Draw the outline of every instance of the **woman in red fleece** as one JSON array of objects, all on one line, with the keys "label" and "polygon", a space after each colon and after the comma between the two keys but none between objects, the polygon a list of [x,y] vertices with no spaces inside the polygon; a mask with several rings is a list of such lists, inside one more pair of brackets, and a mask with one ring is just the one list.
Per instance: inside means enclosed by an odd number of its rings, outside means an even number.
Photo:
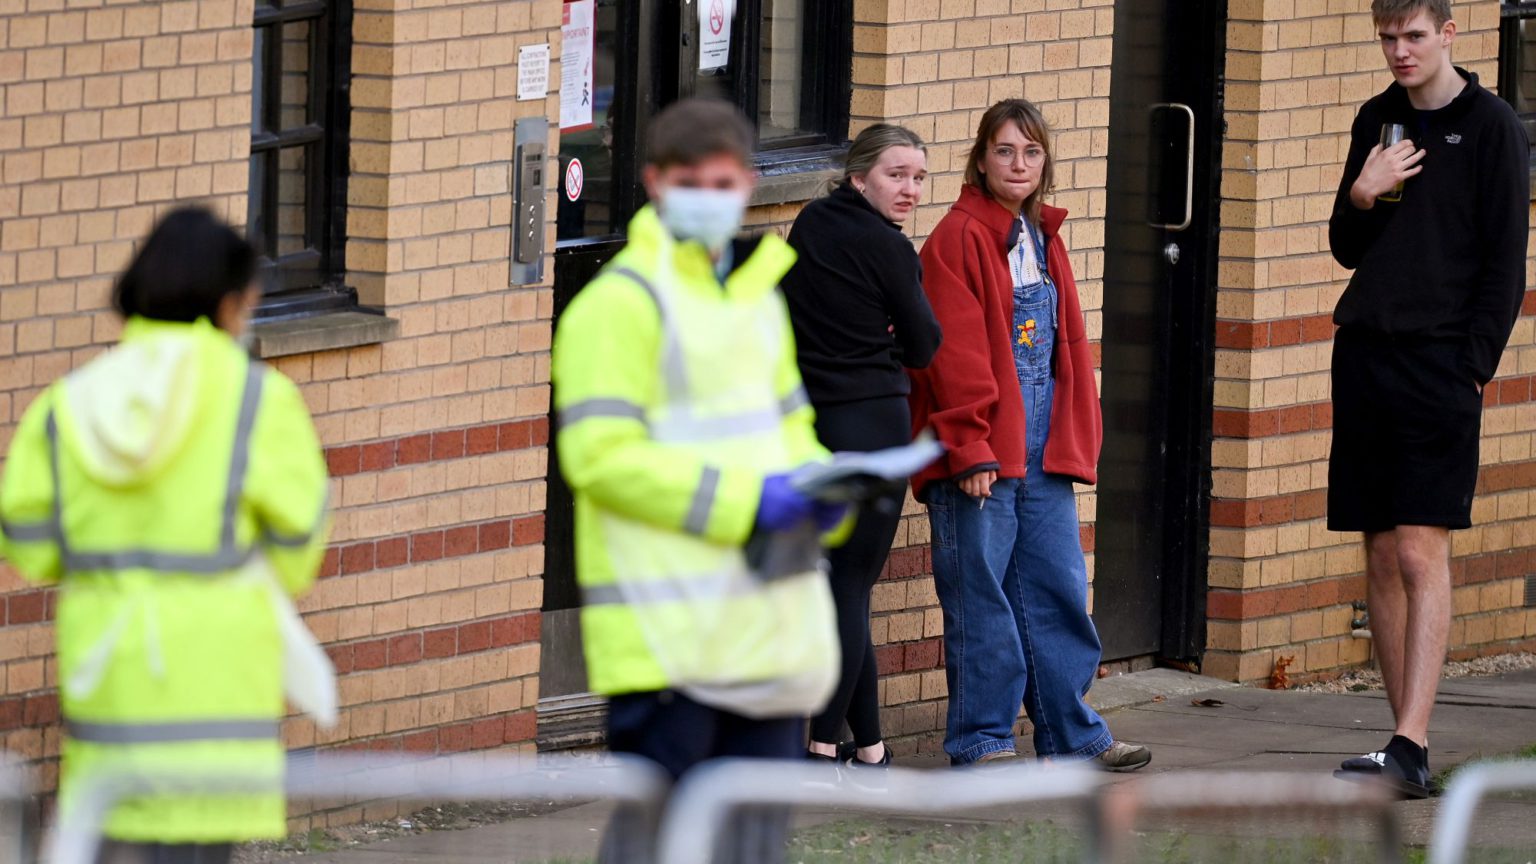
[{"label": "woman in red fleece", "polygon": [[1103,432],[1093,362],[1068,255],[1060,231],[1067,212],[1044,204],[1053,173],[1048,126],[1034,104],[1015,98],[995,104],[984,116],[969,155],[960,199],[937,226],[922,250],[924,289],[947,338],[927,370],[913,372],[912,409],[914,428],[931,426],[949,449],[947,457],[914,478],[915,494],[929,507],[936,588],[944,614],[949,703],[945,749],[956,765],[1016,757],[1012,726],[1021,702],[1034,725],[1034,749],[1041,758],[1092,759],[1113,770],[1132,770],[1148,763],[1149,750],[1114,740],[1103,719],[1084,702],[1100,661],[1100,643],[1087,610],[1087,580],[1072,482],[1094,483]]}]

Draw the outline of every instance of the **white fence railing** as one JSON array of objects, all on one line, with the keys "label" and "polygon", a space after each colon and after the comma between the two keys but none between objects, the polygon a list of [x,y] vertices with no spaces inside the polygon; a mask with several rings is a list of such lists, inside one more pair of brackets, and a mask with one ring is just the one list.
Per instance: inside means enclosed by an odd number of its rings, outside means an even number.
[{"label": "white fence railing", "polygon": [[660,833],[658,860],[670,864],[710,864],[735,818],[745,809],[759,807],[826,807],[852,813],[931,817],[1010,805],[1055,801],[1080,804],[1086,813],[1104,776],[1082,765],[1045,766],[1023,763],[992,768],[937,771],[889,768],[884,783],[871,788],[827,781],[836,776],[826,767],[804,763],[751,760],[722,760],[705,765],[685,776],[668,803]]},{"label": "white fence railing", "polygon": [[1429,864],[1461,864],[1468,856],[1474,821],[1479,805],[1492,795],[1511,792],[1536,791],[1536,759],[1504,762],[1490,762],[1468,766],[1457,773],[1441,800],[1430,845]]},{"label": "white fence railing", "polygon": [[8,763],[0,753],[0,862],[23,862],[27,853],[26,819],[31,791],[28,773],[22,767]]},{"label": "white fence railing", "polygon": [[[1370,853],[1379,864],[1400,864],[1404,854],[1396,799],[1384,789],[1305,773],[1224,773],[1185,771],[1119,780],[1080,766],[1044,766],[1022,762],[984,770],[887,769],[882,784],[840,783],[831,768],[797,762],[722,760],[696,769],[675,787],[651,762],[619,756],[511,756],[485,753],[426,759],[337,754],[289,770],[285,784],[289,798],[343,801],[431,801],[580,802],[603,799],[619,804],[608,839],[625,845],[604,847],[603,862],[701,864],[718,860],[741,816],[754,810],[831,809],[839,814],[933,820],[946,817],[972,817],[983,811],[1028,815],[1014,806],[1050,803],[1082,816],[1086,834],[1081,857],[1090,864],[1127,864],[1138,859],[1134,840],[1159,817],[1262,819],[1265,814],[1368,821]],[[162,775],[140,773],[101,777],[83,792],[67,824],[54,824],[43,859],[50,864],[92,864],[97,853],[102,826],[116,801],[141,794],[240,794],[272,788],[233,777],[181,771]],[[1442,801],[1430,848],[1430,864],[1462,864],[1478,806],[1492,794],[1536,789],[1536,760],[1470,766],[1458,774]],[[0,814],[22,810],[28,792],[22,772],[0,763]],[[20,819],[0,823],[0,861],[25,861]]]},{"label": "white fence railing", "polygon": [[1105,864],[1129,864],[1138,858],[1133,840],[1149,817],[1240,819],[1262,819],[1279,814],[1291,820],[1365,818],[1372,822],[1374,836],[1367,840],[1378,864],[1402,864],[1403,854],[1401,827],[1394,804],[1398,799],[1382,786],[1341,782],[1325,775],[1291,772],[1232,773],[1183,771],[1142,777],[1106,788],[1099,799],[1095,832],[1099,860]]},{"label": "white fence railing", "polygon": [[[324,755],[305,766],[289,768],[283,785],[289,798],[357,802],[397,800],[429,802],[453,801],[554,802],[611,801],[617,803],[630,831],[641,831],[656,824],[671,782],[652,762],[615,755],[593,757],[474,754],[428,759],[336,754]],[[254,779],[215,773],[180,770],[166,773],[130,772],[96,776],[88,786],[77,790],[76,805],[52,829],[43,859],[50,864],[93,864],[99,851],[103,824],[116,802],[133,796],[176,794],[246,794],[272,791],[271,778]]]}]

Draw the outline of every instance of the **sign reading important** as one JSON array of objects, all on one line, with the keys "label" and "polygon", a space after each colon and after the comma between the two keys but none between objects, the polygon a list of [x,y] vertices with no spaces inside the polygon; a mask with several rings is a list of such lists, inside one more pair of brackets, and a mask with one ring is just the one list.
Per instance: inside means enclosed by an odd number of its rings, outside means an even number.
[{"label": "sign reading important", "polygon": [[563,4],[560,103],[560,128],[562,132],[582,131],[593,127],[594,70],[593,65],[595,50],[595,0],[572,0]]}]

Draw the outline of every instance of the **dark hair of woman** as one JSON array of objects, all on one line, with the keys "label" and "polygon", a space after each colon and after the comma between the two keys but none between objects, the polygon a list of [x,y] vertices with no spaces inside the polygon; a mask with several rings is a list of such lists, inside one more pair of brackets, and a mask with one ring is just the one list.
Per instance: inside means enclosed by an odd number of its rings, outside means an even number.
[{"label": "dark hair of woman", "polygon": [[974,143],[968,155],[964,171],[965,182],[975,187],[989,198],[994,197],[986,181],[982,167],[995,138],[1006,124],[1013,123],[1028,138],[1041,146],[1045,153],[1045,159],[1037,186],[1024,203],[1024,214],[1031,223],[1038,226],[1040,222],[1040,210],[1043,199],[1054,190],[1054,155],[1049,124],[1038,107],[1028,100],[1014,98],[1000,101],[989,108],[980,121]]},{"label": "dark hair of woman", "polygon": [[248,290],[255,272],[257,254],[248,242],[208,210],[200,207],[180,207],[167,214],[155,227],[113,289],[113,305],[124,318],[136,316],[165,321],[193,322],[202,317],[213,321],[224,297]]}]

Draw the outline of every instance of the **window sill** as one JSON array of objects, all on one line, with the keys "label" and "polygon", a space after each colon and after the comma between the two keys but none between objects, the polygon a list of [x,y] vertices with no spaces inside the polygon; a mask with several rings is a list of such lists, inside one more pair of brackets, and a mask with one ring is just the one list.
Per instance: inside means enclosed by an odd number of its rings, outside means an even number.
[{"label": "window sill", "polygon": [[804,202],[813,199],[825,191],[829,182],[842,176],[842,160],[846,153],[846,147],[828,147],[824,146],[758,154],[757,168],[759,172],[759,180],[750,201],[750,206],[758,206]]},{"label": "window sill", "polygon": [[384,342],[394,338],[399,333],[399,322],[381,313],[354,309],[311,316],[252,324],[253,353],[263,359],[347,348]]}]

